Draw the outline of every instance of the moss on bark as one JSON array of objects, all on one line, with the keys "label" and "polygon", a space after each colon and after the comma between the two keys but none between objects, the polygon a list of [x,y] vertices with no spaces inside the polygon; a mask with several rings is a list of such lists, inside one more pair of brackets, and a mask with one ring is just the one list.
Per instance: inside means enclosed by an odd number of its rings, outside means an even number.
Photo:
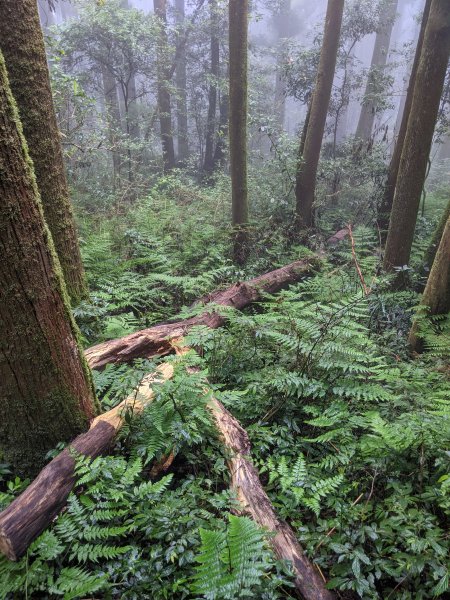
[{"label": "moss on bark", "polygon": [[17,109],[10,90],[3,56],[0,51],[0,198],[0,283],[0,448],[4,458],[13,465],[18,474],[33,475],[42,465],[47,451],[55,447],[58,442],[71,440],[85,428],[97,409],[91,378],[79,341],[57,255],[54,249],[52,238],[45,222],[33,170]]},{"label": "moss on bark", "polygon": [[51,232],[62,269],[68,292],[74,305],[87,295],[87,293],[76,228],[71,206],[63,159],[60,138],[53,103],[43,36],[40,26],[36,0],[1,0],[0,5],[0,46],[6,62],[11,89],[18,106],[25,136],[34,165],[37,183],[42,200],[46,220]]}]

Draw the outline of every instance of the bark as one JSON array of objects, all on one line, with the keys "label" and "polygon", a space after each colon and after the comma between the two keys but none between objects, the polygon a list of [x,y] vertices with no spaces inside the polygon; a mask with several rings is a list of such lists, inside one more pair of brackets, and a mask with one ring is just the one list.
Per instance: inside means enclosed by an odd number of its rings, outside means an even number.
[{"label": "bark", "polygon": [[214,169],[214,146],[216,127],[217,95],[218,90],[219,68],[220,52],[218,24],[217,5],[217,0],[210,0],[210,13],[211,29],[210,52],[211,59],[209,92],[207,124],[204,165],[203,168],[206,173],[211,173]]},{"label": "bark", "polygon": [[[177,60],[175,74],[175,79],[177,91],[177,127],[178,163],[184,165],[189,157],[188,128],[187,86],[187,69],[186,46],[186,40],[183,44],[180,40],[181,46]],[[175,0],[176,17],[176,21],[179,27],[182,27],[185,21],[185,0]]]},{"label": "bark", "polygon": [[383,196],[378,213],[378,225],[380,229],[383,243],[386,241],[387,233],[399,170],[400,162],[405,141],[406,133],[413,100],[414,88],[422,49],[426,26],[427,25],[431,4],[431,0],[426,0],[415,55],[410,77],[409,84],[403,109],[401,122],[396,142],[390,163]]},{"label": "bark", "polygon": [[277,559],[290,561],[295,577],[295,586],[305,600],[333,600],[336,596],[327,589],[318,571],[305,555],[292,529],[287,523],[280,520],[259,479],[258,473],[251,461],[251,449],[248,435],[237,420],[232,416],[218,400],[213,398],[208,405],[213,414],[216,425],[226,449],[229,453],[228,466],[231,478],[231,489],[235,491],[243,513],[249,514],[256,523],[274,535],[269,540]]},{"label": "bark", "polygon": [[169,364],[163,364],[158,368],[155,376],[146,376],[142,381],[137,391],[112,410],[96,418],[91,424],[89,431],[79,436],[61,453],[48,464],[22,494],[15,499],[0,515],[0,551],[11,560],[17,560],[22,556],[35,538],[42,533],[63,508],[69,494],[75,483],[74,469],[75,465],[74,452],[94,458],[107,451],[114,441],[118,431],[122,426],[128,414],[140,414],[154,396],[151,385],[155,381],[165,381],[173,376],[173,367]]},{"label": "bark", "polygon": [[438,225],[435,230],[430,243],[425,253],[423,262],[425,270],[430,271],[434,261],[447,221],[450,216],[450,200],[440,220]]},{"label": "bark", "polygon": [[87,426],[88,419],[94,416],[96,408],[90,374],[80,348],[77,329],[72,316],[66,290],[50,234],[45,223],[31,162],[19,120],[18,112],[9,87],[4,59],[0,51],[0,257],[0,418],[0,445],[2,457],[13,465],[15,472],[30,475],[43,464],[46,453],[60,442],[70,440]]},{"label": "bark", "polygon": [[102,67],[102,79],[105,101],[105,105],[108,122],[109,138],[113,163],[114,189],[117,185],[120,180],[121,170],[120,135],[121,129],[121,120],[119,99],[117,90],[117,86],[115,78],[104,64]]},{"label": "bark", "polygon": [[175,156],[172,129],[171,96],[169,86],[169,82],[170,78],[166,68],[168,50],[167,23],[167,4],[166,0],[154,0],[154,14],[160,18],[160,26],[158,50],[157,63],[158,78],[157,91],[157,99],[159,115],[164,170],[169,171],[175,167]]},{"label": "bark", "polygon": [[399,168],[384,257],[384,268],[389,271],[409,263],[417,216],[437,117],[450,53],[450,3],[446,0],[432,0],[416,77],[411,108]]},{"label": "bark", "polygon": [[216,145],[214,155],[214,168],[221,166],[223,167],[225,163],[225,158],[226,142],[228,135],[229,111],[229,96],[227,91],[223,91],[220,96],[219,113],[219,122]]},{"label": "bark", "polygon": [[74,218],[70,201],[58,128],[53,103],[43,37],[40,27],[36,0],[1,0],[0,5],[0,46],[6,61],[12,91],[18,106],[24,130],[34,165],[37,183],[40,192],[46,220],[51,232],[62,269],[68,291],[74,305],[87,295],[87,291]]},{"label": "bark", "polygon": [[230,86],[229,125],[230,147],[230,159],[232,190],[232,222],[234,229],[234,259],[239,264],[244,264],[248,251],[248,211],[247,168],[247,100],[248,58],[247,50],[248,38],[248,0],[229,0],[229,37],[230,67],[229,78]]},{"label": "bark", "polygon": [[398,0],[390,0],[386,13],[381,16],[381,21],[376,36],[371,63],[365,90],[363,102],[355,137],[360,139],[365,143],[371,140],[374,122],[377,111],[377,103],[374,97],[377,92],[377,88],[376,84],[377,74],[383,71],[386,66],[392,32],[397,11]]},{"label": "bark", "polygon": [[296,181],[296,208],[298,224],[301,227],[311,227],[314,223],[314,214],[313,207],[317,172],[320,153],[332,88],[337,56],[344,5],[344,0],[329,0],[326,17],[323,42],[315,87],[311,102],[311,109],[309,125],[307,130],[303,155],[303,160],[299,162]]},{"label": "bark", "polygon": [[[175,322],[158,325],[129,335],[122,338],[101,343],[88,349],[86,355],[89,365],[95,369],[101,369],[111,362],[120,363],[129,362],[138,357],[149,357],[162,356],[172,352],[173,348],[172,340],[183,337],[190,328],[197,325],[203,325],[213,328],[218,328],[225,323],[226,317],[211,310],[195,317]],[[296,282],[314,271],[319,265],[317,258],[313,258],[309,260],[301,260],[246,282],[237,283],[225,290],[212,293],[198,302],[202,304],[212,304],[231,307],[240,310],[252,303],[260,300],[264,293],[273,294],[288,285]]]},{"label": "bark", "polygon": [[[439,245],[427,283],[422,297],[421,304],[428,316],[445,315],[450,311],[450,215],[448,215]],[[413,324],[409,337],[409,344],[412,349],[419,352],[423,349],[423,343],[420,337],[420,326],[417,319]]]}]

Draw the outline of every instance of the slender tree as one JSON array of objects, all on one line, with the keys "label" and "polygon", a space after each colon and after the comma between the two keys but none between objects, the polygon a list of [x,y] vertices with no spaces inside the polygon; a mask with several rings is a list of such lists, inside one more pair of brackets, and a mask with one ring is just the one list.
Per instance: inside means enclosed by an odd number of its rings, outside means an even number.
[{"label": "slender tree", "polygon": [[219,113],[219,122],[217,134],[217,140],[215,148],[213,162],[214,160],[214,168],[224,165],[225,159],[225,154],[226,142],[228,135],[229,113],[229,96],[227,90],[223,90],[220,92]]},{"label": "slender tree", "polygon": [[328,0],[328,4],[325,23],[324,35],[315,87],[311,102],[310,116],[305,139],[303,156],[299,160],[296,182],[296,206],[298,225],[302,227],[312,227],[314,221],[313,206],[315,191],[317,171],[328,108],[330,100],[335,69],[344,7],[344,0]]},{"label": "slender tree", "polygon": [[387,64],[387,60],[393,27],[397,10],[398,0],[389,0],[386,10],[380,17],[380,24],[376,34],[370,69],[368,75],[362,106],[356,132],[356,137],[366,142],[370,140],[372,136],[373,127],[377,110],[377,103],[376,99],[378,74],[382,73]]},{"label": "slender tree", "polygon": [[210,47],[210,78],[208,104],[207,126],[204,165],[204,172],[211,173],[214,168],[214,145],[216,129],[216,119],[220,55],[219,32],[219,27],[217,9],[217,0],[209,0],[210,12],[210,26],[211,30]]},{"label": "slender tree", "polygon": [[230,89],[229,120],[230,154],[230,162],[232,189],[232,222],[235,230],[234,253],[234,259],[239,265],[245,261],[248,248],[248,201],[247,178],[247,81],[248,57],[247,53],[248,33],[248,0],[229,0],[229,46],[230,58],[229,85]]},{"label": "slender tree", "polygon": [[116,80],[114,76],[110,71],[107,66],[103,64],[101,70],[106,113],[108,124],[109,137],[113,164],[114,188],[116,188],[119,180],[120,182],[121,160],[120,142],[121,124],[120,106]]},{"label": "slender tree", "polygon": [[[450,216],[447,210],[447,217],[440,241],[421,301],[421,304],[428,316],[445,315],[450,311]],[[416,351],[421,351],[423,345],[420,335],[420,324],[417,318],[414,322],[409,335],[409,343],[412,349]]]},{"label": "slender tree", "polygon": [[0,48],[4,55],[9,75],[11,88],[18,105],[26,138],[30,148],[30,154],[34,164],[37,182],[42,200],[46,220],[51,232],[63,272],[69,294],[74,304],[87,295],[87,291],[75,223],[70,201],[58,128],[53,103],[43,37],[40,25],[36,0],[0,0]]},{"label": "slender tree", "polygon": [[413,99],[414,89],[423,43],[426,25],[427,25],[432,0],[426,0],[414,59],[409,80],[409,84],[403,109],[401,121],[396,142],[390,163],[382,200],[378,212],[378,225],[381,231],[382,241],[386,240],[389,221],[399,171],[400,161],[404,145],[407,127]]},{"label": "slender tree", "polygon": [[68,441],[83,430],[96,411],[95,399],[90,376],[78,339],[78,333],[72,316],[64,283],[50,233],[45,223],[33,171],[16,106],[10,90],[3,56],[0,51],[0,251],[2,259],[0,263],[0,446],[3,456],[21,473],[29,475],[38,470],[44,461],[46,452],[62,441]]},{"label": "slender tree", "polygon": [[291,9],[291,0],[282,0],[279,6],[279,10],[275,16],[275,23],[279,46],[277,58],[277,65],[275,85],[275,97],[274,108],[277,131],[282,132],[284,128],[286,109],[286,82],[282,71],[283,63],[283,54],[281,51],[281,46],[284,40],[290,37],[292,28],[291,23],[292,16]]},{"label": "slender tree", "polygon": [[169,86],[167,66],[166,68],[168,49],[167,24],[167,4],[166,0],[154,0],[154,11],[156,16],[159,17],[160,23],[157,63],[158,74],[157,97],[159,116],[164,168],[165,172],[175,167],[175,157],[172,128],[171,97]]},{"label": "slender tree", "polygon": [[446,0],[432,0],[415,81],[413,96],[399,168],[389,226],[384,258],[384,268],[391,271],[409,263],[417,216],[435,127],[450,54],[450,3]]},{"label": "slender tree", "polygon": [[[175,80],[177,91],[177,155],[178,163],[184,165],[189,156],[188,123],[187,88],[187,65],[186,46],[187,40],[184,40],[179,51],[176,62]],[[185,0],[175,0],[176,18],[176,22],[180,30],[184,27],[185,21]]]}]

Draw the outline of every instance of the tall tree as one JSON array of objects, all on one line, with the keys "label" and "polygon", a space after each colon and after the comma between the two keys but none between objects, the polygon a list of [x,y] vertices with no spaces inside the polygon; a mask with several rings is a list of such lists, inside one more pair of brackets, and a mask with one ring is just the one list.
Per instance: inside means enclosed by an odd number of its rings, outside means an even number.
[{"label": "tall tree", "polygon": [[324,35],[316,81],[311,103],[310,116],[305,138],[303,156],[299,158],[296,181],[296,208],[298,225],[302,227],[313,227],[314,219],[313,206],[315,191],[317,171],[328,108],[330,100],[335,69],[344,7],[344,0],[328,0],[328,4],[325,22]]},{"label": "tall tree", "polygon": [[[438,249],[434,259],[433,263],[421,301],[421,305],[425,309],[428,316],[445,315],[450,311],[450,215],[447,210],[448,216],[442,234]],[[415,320],[411,329],[409,337],[409,343],[412,349],[420,352],[422,348],[422,341],[420,337],[420,324],[418,320]]]},{"label": "tall tree", "polygon": [[95,415],[96,407],[90,375],[80,346],[57,256],[44,218],[32,167],[15,103],[10,90],[3,56],[0,51],[0,251],[2,259],[0,263],[0,447],[3,455],[20,473],[31,474],[42,466],[46,452],[59,442],[70,440],[87,426],[88,420]]},{"label": "tall tree", "polygon": [[239,264],[245,262],[248,246],[248,200],[247,177],[247,103],[248,57],[247,53],[248,35],[248,0],[229,0],[229,91],[230,95],[229,108],[230,165],[232,189],[232,221],[234,228],[234,259]]},{"label": "tall tree", "polygon": [[415,81],[412,102],[401,156],[384,257],[384,269],[390,270],[407,265],[409,261],[419,206],[435,127],[450,54],[450,3],[446,0],[432,0]]},{"label": "tall tree", "polygon": [[157,64],[158,75],[157,96],[161,139],[163,155],[164,170],[167,171],[175,168],[175,157],[172,128],[171,97],[168,78],[169,74],[167,69],[168,53],[167,18],[167,4],[166,0],[154,0],[154,11],[156,16],[159,17],[160,23]]},{"label": "tall tree", "polygon": [[68,189],[58,128],[53,103],[43,37],[40,25],[36,0],[1,0],[0,5],[0,48],[4,55],[9,75],[11,88],[17,102],[36,175],[37,182],[43,205],[46,220],[51,232],[63,272],[69,294],[74,304],[86,296],[87,291],[76,229]]},{"label": "tall tree", "polygon": [[210,27],[211,31],[210,44],[210,75],[208,105],[207,125],[205,151],[204,166],[204,172],[211,173],[214,168],[214,146],[216,127],[217,100],[219,72],[220,50],[219,29],[217,0],[209,0],[210,12]]},{"label": "tall tree", "polygon": [[[186,39],[182,44],[176,61],[175,80],[177,91],[177,159],[180,164],[184,164],[189,156],[188,123],[187,88],[187,72]],[[175,10],[176,22],[180,31],[181,31],[185,23],[185,0],[175,0]]]},{"label": "tall tree", "polygon": [[380,24],[376,34],[370,69],[368,75],[362,106],[356,132],[356,137],[366,142],[370,140],[372,136],[373,127],[377,110],[377,83],[379,78],[386,66],[392,32],[398,5],[398,0],[389,0],[386,10],[380,17]]},{"label": "tall tree", "polygon": [[279,132],[283,131],[285,122],[286,104],[286,82],[282,71],[283,63],[283,58],[282,45],[284,40],[290,36],[292,28],[291,23],[292,16],[291,9],[291,0],[281,0],[277,13],[274,17],[276,30],[278,39],[278,46],[276,78],[275,83],[275,99],[274,108],[276,123],[276,127]]},{"label": "tall tree", "polygon": [[109,140],[110,141],[113,166],[113,172],[114,188],[116,189],[118,181],[120,180],[121,162],[120,137],[121,129],[121,121],[120,106],[116,80],[106,64],[102,64],[101,68],[103,88],[105,103],[106,114],[108,122]]},{"label": "tall tree", "polygon": [[409,84],[403,109],[401,121],[396,142],[390,163],[382,200],[378,212],[378,223],[381,233],[383,242],[386,240],[389,221],[399,171],[400,161],[405,141],[406,132],[413,99],[415,82],[424,39],[425,31],[428,20],[432,0],[426,0],[414,59],[409,80]]}]

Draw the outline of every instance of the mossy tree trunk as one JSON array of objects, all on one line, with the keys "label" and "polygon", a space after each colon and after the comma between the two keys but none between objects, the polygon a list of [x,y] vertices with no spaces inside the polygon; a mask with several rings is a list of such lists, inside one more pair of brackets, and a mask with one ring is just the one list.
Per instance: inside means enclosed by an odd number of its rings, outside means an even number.
[{"label": "mossy tree trunk", "polygon": [[296,182],[296,205],[297,219],[299,227],[312,227],[314,223],[314,212],[313,207],[315,192],[317,172],[322,142],[331,95],[337,57],[344,6],[344,0],[329,0],[326,15],[324,35],[316,81],[311,103],[310,116],[305,138],[303,155],[298,164]]},{"label": "mossy tree trunk", "polygon": [[156,16],[159,17],[160,23],[157,63],[158,78],[157,97],[163,158],[164,170],[169,171],[175,167],[175,156],[172,127],[171,96],[169,86],[167,66],[168,58],[167,13],[167,4],[166,0],[154,0],[154,11]]},{"label": "mossy tree trunk", "polygon": [[[425,310],[428,316],[445,315],[450,311],[450,215],[447,213],[447,217],[440,241],[422,298],[421,303]],[[409,337],[409,343],[412,349],[420,352],[423,348],[423,342],[420,336],[420,323],[416,320],[413,324]]]},{"label": "mossy tree trunk", "polygon": [[0,449],[5,460],[11,463],[18,473],[31,475],[43,465],[46,452],[61,442],[69,440],[86,428],[96,411],[96,407],[90,374],[78,341],[78,332],[72,317],[66,290],[50,233],[45,223],[32,166],[19,120],[18,111],[10,90],[3,56],[0,51],[0,255],[2,259],[0,263]]},{"label": "mossy tree trunk", "polygon": [[245,262],[248,250],[248,212],[247,165],[247,102],[248,56],[247,52],[248,36],[248,0],[229,0],[229,70],[229,86],[230,90],[229,105],[230,164],[232,187],[232,222],[234,229],[234,259],[240,265]]},{"label": "mossy tree trunk", "polygon": [[450,2],[446,0],[432,0],[415,81],[413,96],[399,167],[384,257],[384,268],[389,272],[409,263],[418,211],[427,168],[428,161],[450,54]]},{"label": "mossy tree trunk", "polygon": [[[177,160],[180,165],[185,165],[189,155],[188,122],[187,85],[187,69],[186,46],[186,40],[183,44],[177,60],[175,74],[175,79],[177,91]],[[181,28],[185,22],[185,0],[175,0],[176,18],[177,25]]]},{"label": "mossy tree trunk", "polygon": [[425,30],[431,6],[431,0],[426,0],[422,20],[421,26],[414,59],[411,71],[407,93],[403,109],[401,121],[396,142],[394,148],[390,163],[382,200],[378,212],[378,224],[381,233],[382,241],[386,241],[388,227],[398,175],[400,162],[405,139],[409,116],[411,111],[415,82],[424,38]]},{"label": "mossy tree trunk", "polygon": [[433,265],[438,248],[445,228],[449,218],[450,218],[450,200],[447,205],[435,230],[429,245],[425,253],[423,261],[424,269],[429,271]]},{"label": "mossy tree trunk", "polygon": [[381,16],[379,26],[376,35],[370,68],[367,79],[363,102],[355,136],[364,142],[371,140],[377,109],[377,105],[376,96],[378,92],[377,88],[377,84],[380,74],[382,74],[386,66],[392,32],[398,5],[398,0],[390,0],[385,12]]},{"label": "mossy tree trunk", "polygon": [[204,164],[203,168],[206,173],[211,173],[214,169],[214,147],[216,127],[217,97],[218,88],[219,70],[220,53],[217,6],[217,0],[210,0],[209,4],[210,8],[210,25],[211,29],[210,50],[210,78],[208,104],[207,129],[206,134],[205,153]]},{"label": "mossy tree trunk", "polygon": [[13,94],[18,105],[20,115],[33,162],[46,220],[51,232],[62,269],[68,292],[74,305],[87,296],[87,290],[81,258],[76,228],[71,206],[59,133],[54,109],[43,36],[40,26],[36,0],[0,0],[0,48],[4,54]]}]

